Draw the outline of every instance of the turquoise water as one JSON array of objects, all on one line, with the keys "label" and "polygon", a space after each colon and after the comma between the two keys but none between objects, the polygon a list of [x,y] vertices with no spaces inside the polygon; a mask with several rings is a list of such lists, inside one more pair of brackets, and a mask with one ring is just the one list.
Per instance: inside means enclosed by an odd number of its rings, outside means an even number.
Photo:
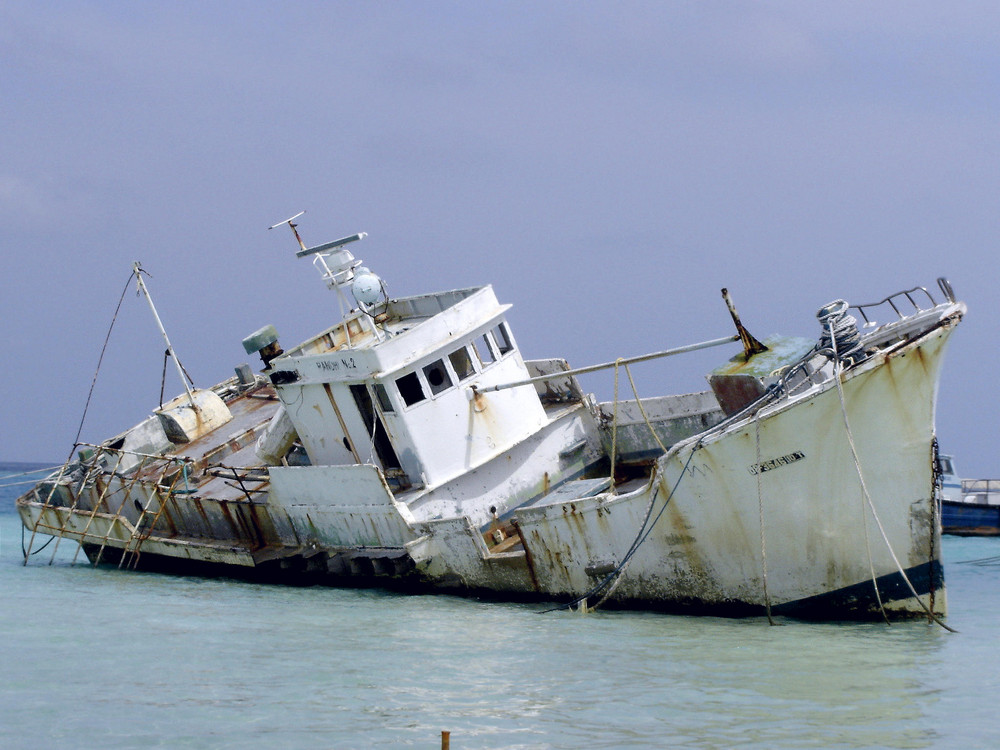
[{"label": "turquoise water", "polygon": [[1000,555],[1000,539],[946,538],[944,545],[953,635],[923,622],[896,624],[810,624],[788,621],[771,628],[765,619],[731,620],[613,612],[540,614],[541,606],[488,603],[443,596],[410,597],[370,591],[282,587],[91,568],[64,542],[50,566],[51,545],[22,567],[20,524],[11,502],[17,488],[0,488],[0,634],[0,748],[295,748],[440,747],[440,731],[451,731],[451,748],[747,748],[983,748],[1000,746],[1000,724],[995,717],[1000,685],[1000,565],[961,563]]}]

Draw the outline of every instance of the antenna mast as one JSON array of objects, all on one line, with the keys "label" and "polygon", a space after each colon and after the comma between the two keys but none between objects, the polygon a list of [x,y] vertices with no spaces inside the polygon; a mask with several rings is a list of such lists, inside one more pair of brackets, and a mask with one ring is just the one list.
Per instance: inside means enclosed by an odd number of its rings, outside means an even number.
[{"label": "antenna mast", "polygon": [[297,214],[283,221],[269,227],[268,226],[268,231],[282,225],[287,224],[291,229],[302,251],[306,252],[306,247],[297,231],[297,225],[293,223],[294,220],[307,212],[304,210]]},{"label": "antenna mast", "polygon": [[[296,254],[298,258],[314,256],[313,261],[328,287],[336,292],[348,349],[353,346],[346,314],[351,310],[351,305],[344,292],[343,288],[355,280],[355,269],[362,264],[344,246],[365,238],[367,234],[362,232],[310,248],[306,247],[297,231],[294,220],[306,212],[302,211],[290,218],[268,227],[269,230],[286,224],[291,228],[300,247]],[[382,340],[377,328],[372,326],[372,331],[377,339]]]}]

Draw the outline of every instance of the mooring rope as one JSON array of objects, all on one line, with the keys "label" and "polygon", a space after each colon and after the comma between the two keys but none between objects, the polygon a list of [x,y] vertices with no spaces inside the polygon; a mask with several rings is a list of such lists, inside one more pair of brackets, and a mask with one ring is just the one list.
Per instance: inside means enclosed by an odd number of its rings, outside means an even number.
[{"label": "mooring rope", "polygon": [[[861,511],[867,557],[873,588],[882,618],[887,625],[891,624],[882,600],[877,581],[877,576],[875,571],[866,511],[865,499],[868,495],[866,484],[862,474],[847,416],[845,399],[843,393],[841,374],[841,362],[838,350],[838,338],[831,333],[830,338],[830,345],[833,355],[832,359],[839,400],[847,434],[855,464],[861,482],[862,494]],[[830,314],[824,318],[820,317],[825,329],[828,325],[831,328],[838,322],[830,320]],[[828,307],[833,307],[837,303],[832,303]],[[839,311],[844,313],[845,307]]]},{"label": "mooring rope", "polygon": [[764,509],[763,504],[762,481],[760,442],[760,423],[758,410],[754,415],[756,463],[756,478],[758,501],[762,571],[762,583],[766,614],[769,624],[773,626],[776,624],[772,616],[767,577],[767,566]]},{"label": "mooring rope", "polygon": [[642,401],[639,396],[632,376],[628,364],[625,364],[624,367],[635,397],[637,405],[646,425],[650,431],[653,438],[660,448],[663,454],[667,453],[668,449],[660,439],[650,421],[642,404]]},{"label": "mooring rope", "polygon": [[618,416],[619,390],[619,369],[623,359],[619,358],[615,360],[614,373],[614,393],[613,410],[612,433],[612,445],[610,465],[610,493],[616,494],[615,475],[617,452]]},{"label": "mooring rope", "polygon": [[[675,483],[656,516],[650,521],[655,501],[660,489],[659,485],[654,489],[647,507],[643,521],[636,536],[619,564],[601,581],[579,597],[565,604],[544,610],[540,614],[569,609],[579,605],[590,597],[595,595],[615,579],[619,579],[637,550],[645,541],[669,504],[686,472],[696,452],[701,446],[700,440],[692,446],[692,450]],[[610,595],[610,591],[595,606],[589,609],[596,609]],[[656,480],[656,473],[653,474],[650,485]]]},{"label": "mooring rope", "polygon": [[[836,338],[831,336],[834,355],[833,361],[834,375],[847,437],[856,471],[860,482],[864,500],[869,508],[889,552],[902,578],[918,603],[930,619],[949,632],[957,632],[934,614],[917,593],[893,549],[890,541],[873,503],[863,474],[848,417],[841,376],[843,371],[840,359],[837,355],[837,345]],[[884,618],[889,621],[878,590],[877,581],[873,578],[873,584],[880,609]],[[869,558],[871,561],[871,552],[869,546]],[[872,562],[872,571],[874,577],[874,567]]]},{"label": "mooring rope", "polygon": [[[633,541],[633,547],[627,552],[623,563],[616,572],[614,580],[608,589],[590,609],[597,609],[610,597],[617,588],[632,556],[637,548],[644,542],[652,528],[658,520],[669,501],[669,496],[662,509],[637,544]],[[631,374],[629,366],[625,363],[624,368],[641,415],[653,438],[659,446],[665,455],[668,451],[658,436],[646,413]],[[644,524],[640,529],[640,533],[648,520],[658,492],[659,486],[653,492],[644,514]],[[624,361],[620,358],[616,361],[615,406],[615,436],[617,433],[618,366],[618,364]]]}]

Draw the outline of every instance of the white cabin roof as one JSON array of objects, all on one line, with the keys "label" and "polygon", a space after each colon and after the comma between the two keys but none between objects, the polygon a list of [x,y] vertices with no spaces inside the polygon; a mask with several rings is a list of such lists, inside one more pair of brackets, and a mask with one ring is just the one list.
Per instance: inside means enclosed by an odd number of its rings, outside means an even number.
[{"label": "white cabin roof", "polygon": [[426,358],[460,339],[471,336],[496,324],[510,307],[499,303],[490,285],[389,300],[375,317],[359,311],[353,312],[343,321],[311,338],[276,358],[270,365],[275,372],[294,367],[300,379],[323,381],[381,377]]}]

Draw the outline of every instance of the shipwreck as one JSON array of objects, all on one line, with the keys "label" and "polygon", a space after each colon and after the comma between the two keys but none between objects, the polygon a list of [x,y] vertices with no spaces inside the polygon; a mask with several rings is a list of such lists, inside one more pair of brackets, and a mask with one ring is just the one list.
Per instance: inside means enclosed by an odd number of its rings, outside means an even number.
[{"label": "shipwreck", "polygon": [[[292,218],[300,258],[310,258],[340,303],[341,320],[297,346],[283,351],[276,331],[267,325],[242,341],[247,354],[261,356],[261,373],[242,363],[233,376],[210,388],[193,388],[155,409],[145,421],[101,443],[74,445],[71,460],[16,501],[26,535],[25,561],[45,536],[70,540],[96,565],[258,579],[533,599],[582,608],[606,606],[700,613],[842,619],[943,615],[946,611],[934,421],[936,392],[945,344],[966,310],[943,278],[932,292],[919,286],[862,306],[836,301],[819,309],[817,339],[771,338],[762,344],[748,334],[727,297],[738,333],[720,339],[573,370],[564,359],[525,360],[490,285],[395,299],[351,251],[363,233],[307,249]],[[583,391],[576,376],[600,368],[614,369],[624,384],[637,361],[727,344],[737,353],[709,375],[705,392],[640,398],[634,393],[603,403]],[[137,265],[135,279],[149,296]]]}]

